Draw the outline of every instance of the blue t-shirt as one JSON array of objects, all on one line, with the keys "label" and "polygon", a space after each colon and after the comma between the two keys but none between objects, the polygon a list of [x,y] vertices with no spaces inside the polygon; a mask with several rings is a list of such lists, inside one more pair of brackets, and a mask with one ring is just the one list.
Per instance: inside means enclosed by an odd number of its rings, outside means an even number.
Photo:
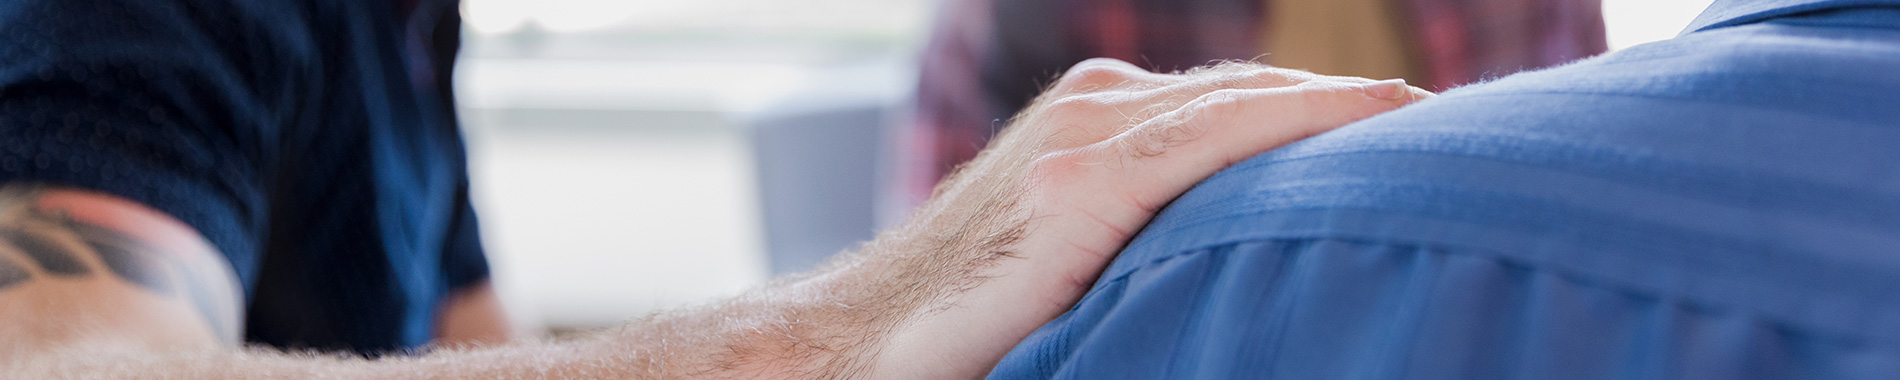
[{"label": "blue t-shirt", "polygon": [[1171,204],[1122,252],[1078,305],[1031,335],[1004,358],[990,379],[1233,378],[1322,379],[1719,379],[1894,378],[1900,375],[1900,0],[1717,0],[1684,35],[1560,67],[1474,85],[1253,158],[1214,176]]},{"label": "blue t-shirt", "polygon": [[436,302],[453,289],[485,279],[488,273],[468,196],[464,153],[447,85],[460,27],[453,1],[351,0],[11,0],[0,2],[0,182],[35,181],[98,190],[141,202],[180,218],[206,236],[234,266],[247,298],[246,336],[250,341],[288,347],[353,350],[370,353],[413,348],[429,340]]}]

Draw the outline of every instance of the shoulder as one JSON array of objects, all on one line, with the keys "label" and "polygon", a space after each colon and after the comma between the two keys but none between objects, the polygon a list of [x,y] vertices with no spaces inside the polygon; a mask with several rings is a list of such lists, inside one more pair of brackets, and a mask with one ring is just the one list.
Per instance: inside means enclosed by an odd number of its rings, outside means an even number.
[{"label": "shoulder", "polygon": [[[1702,318],[1707,310],[1736,310],[1805,336],[1856,336],[1884,342],[1900,341],[1900,332],[1876,322],[1900,313],[1891,298],[1900,288],[1891,251],[1900,247],[1887,231],[1900,229],[1900,196],[1889,182],[1900,152],[1886,147],[1900,135],[1897,86],[1868,86],[1894,75],[1870,70],[1891,58],[1845,53],[1881,43],[1842,44],[1807,29],[1765,25],[1647,45],[1563,67],[1524,74],[1462,89],[1252,158],[1216,175],[1170,204],[1119,256],[1077,308],[1039,331],[999,366],[997,378],[1052,371],[1087,372],[1093,369],[1181,374],[1212,368],[1236,373],[1329,374],[1370,372],[1394,362],[1377,360],[1371,348],[1390,348],[1403,357],[1480,351],[1531,336],[1489,328],[1542,307],[1578,326],[1609,326],[1656,307],[1690,305],[1677,311]],[[1564,336],[1546,354],[1577,356],[1600,353],[1593,336]],[[1168,347],[1169,355],[1125,347]]]},{"label": "shoulder", "polygon": [[255,244],[251,230],[264,207],[262,190],[267,152],[298,100],[311,87],[314,50],[306,24],[308,12],[298,2],[273,0],[0,0],[0,129],[8,138],[0,142],[0,183],[40,182],[104,192],[155,208],[194,226],[226,252],[248,256]]},{"label": "shoulder", "polygon": [[[1645,46],[1559,68],[1519,75],[1456,91],[1244,161],[1199,185],[1166,208],[1105,272],[1099,290],[1113,280],[1166,271],[1173,258],[1213,254],[1294,257],[1312,241],[1350,242],[1376,248],[1412,247],[1489,260],[1651,294],[1669,294],[1699,303],[1752,310],[1819,331],[1865,331],[1872,328],[1845,320],[1900,312],[1884,306],[1838,308],[1829,317],[1810,314],[1822,302],[1885,306],[1900,282],[1889,268],[1900,266],[1887,252],[1900,246],[1886,231],[1900,229],[1900,197],[1887,174],[1900,172],[1900,153],[1889,146],[1900,139],[1900,107],[1900,87],[1866,85],[1899,77],[1870,67],[1898,62],[1890,56],[1842,54],[1878,42],[1846,47],[1804,29],[1771,25]],[[1222,269],[1253,272],[1261,282],[1317,274],[1258,265]]]},{"label": "shoulder", "polygon": [[[225,0],[20,0],[0,2],[0,74],[0,85],[10,85],[42,78],[41,72],[85,70],[108,75],[115,70],[133,71],[143,75],[137,79],[176,79],[201,82],[241,81],[253,84],[287,76],[317,57],[310,8],[296,2],[273,0],[247,1]],[[235,78],[220,77],[222,73],[236,74]]]},{"label": "shoulder", "polygon": [[[1642,46],[1562,67],[1523,74],[1462,89],[1252,158],[1214,176],[1171,204],[1127,250],[1133,256],[1110,269],[1126,271],[1151,256],[1245,240],[1269,238],[1346,238],[1421,244],[1443,244],[1509,251],[1548,246],[1550,241],[1603,241],[1602,236],[1644,235],[1658,238],[1623,248],[1688,245],[1714,241],[1758,242],[1762,237],[1741,221],[1813,216],[1858,227],[1879,227],[1885,219],[1850,216],[1871,205],[1894,205],[1883,179],[1865,173],[1888,173],[1900,155],[1885,142],[1900,140],[1900,107],[1900,73],[1873,68],[1900,64],[1900,43],[1885,42],[1897,54],[1850,54],[1882,43],[1840,44],[1841,39],[1805,28],[1765,26],[1741,28]],[[1808,236],[1776,236],[1778,244],[1807,244]]]}]

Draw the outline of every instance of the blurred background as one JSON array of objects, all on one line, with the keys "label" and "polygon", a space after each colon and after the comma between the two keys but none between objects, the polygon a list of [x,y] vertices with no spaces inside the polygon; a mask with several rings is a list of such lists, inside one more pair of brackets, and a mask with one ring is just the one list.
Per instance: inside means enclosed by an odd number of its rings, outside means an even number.
[{"label": "blurred background", "polygon": [[[997,117],[1015,110],[966,83],[997,80],[981,72],[1014,62],[979,53],[959,55],[958,43],[1010,34],[1022,19],[974,20],[996,15],[1036,14],[1020,0],[985,2],[915,0],[463,0],[464,45],[456,81],[478,207],[497,287],[526,328],[565,330],[609,325],[656,310],[734,294],[777,275],[809,269],[830,254],[849,249],[896,219],[924,195],[935,176],[988,137],[957,135],[958,128],[993,133]],[[1601,46],[1612,50],[1672,37],[1711,1],[1703,0],[1593,0],[1563,9],[1601,9]],[[1419,64],[1402,76],[1422,84],[1462,84],[1533,67],[1527,64],[1444,76],[1444,67]],[[1163,69],[1146,50],[1120,50],[1111,42],[1084,41],[1070,53],[1121,52],[1138,64]],[[1040,66],[1021,63],[1017,70],[1045,80],[1066,66],[1058,56]],[[1460,50],[1512,45],[1515,35],[1477,36]],[[1139,10],[1095,18],[1152,26]],[[1460,23],[1478,25],[1509,15],[1468,11]],[[1446,46],[1413,46],[1410,54],[1427,63]],[[973,127],[931,117],[932,111],[974,117]],[[1530,50],[1545,49],[1540,66],[1568,61],[1532,41]],[[1090,29],[1114,37],[1119,29]],[[1017,87],[1039,87],[1033,77]],[[1513,25],[1544,25],[1539,19]],[[974,94],[965,99],[940,94]]]}]

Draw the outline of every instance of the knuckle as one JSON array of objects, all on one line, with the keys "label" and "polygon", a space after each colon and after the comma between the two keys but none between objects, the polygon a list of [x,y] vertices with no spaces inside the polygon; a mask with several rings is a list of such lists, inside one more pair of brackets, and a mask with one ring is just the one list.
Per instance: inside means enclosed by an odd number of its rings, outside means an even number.
[{"label": "knuckle", "polygon": [[1057,115],[1070,115],[1089,114],[1103,111],[1113,106],[1105,98],[1097,96],[1083,95],[1079,96],[1067,96],[1056,99],[1047,106],[1047,112]]},{"label": "knuckle", "polygon": [[1318,79],[1319,75],[1307,71],[1269,66],[1263,66],[1258,70],[1251,73],[1250,75],[1254,80],[1274,83],[1291,84],[1307,83]]},{"label": "knuckle", "polygon": [[1300,93],[1301,106],[1316,110],[1345,110],[1364,109],[1384,106],[1387,102],[1367,96],[1362,88],[1353,84],[1329,82],[1310,82],[1302,85]]},{"label": "knuckle", "polygon": [[1124,156],[1139,158],[1159,156],[1175,147],[1202,138],[1212,126],[1229,122],[1238,111],[1244,94],[1237,90],[1218,90],[1201,96],[1176,113],[1152,119],[1125,139],[1118,140],[1116,147]]},{"label": "knuckle", "polygon": [[1164,99],[1160,99],[1134,109],[1128,116],[1128,120],[1131,124],[1123,127],[1132,128],[1139,123],[1165,115],[1177,109],[1184,107],[1186,105],[1178,101]]},{"label": "knuckle", "polygon": [[1063,75],[1057,86],[1059,90],[1070,93],[1083,92],[1092,92],[1100,89],[1114,86],[1131,80],[1135,77],[1128,68],[1116,66],[1097,64],[1079,64]]},{"label": "knuckle", "polygon": [[1104,66],[1115,67],[1133,67],[1133,65],[1124,61],[1117,59],[1105,57],[1096,57],[1082,60],[1072,67]]},{"label": "knuckle", "polygon": [[1340,99],[1340,95],[1345,94],[1345,90],[1351,89],[1337,84],[1316,81],[1302,83],[1296,86],[1295,98],[1301,102],[1300,106],[1323,106],[1335,99]]},{"label": "knuckle", "polygon": [[1220,89],[1201,95],[1183,107],[1178,113],[1149,120],[1149,126],[1140,131],[1127,150],[1137,156],[1154,156],[1170,147],[1200,138],[1211,125],[1219,125],[1232,121],[1242,110],[1246,102],[1252,95],[1249,91],[1238,89]]},{"label": "knuckle", "polygon": [[1315,82],[1302,85],[1299,91],[1292,94],[1287,105],[1288,113],[1298,121],[1297,126],[1310,133],[1315,134],[1398,107],[1401,103],[1372,98],[1366,95],[1361,88],[1348,84]]},{"label": "knuckle", "polygon": [[1245,100],[1250,97],[1249,91],[1237,89],[1222,89],[1207,93],[1194,100],[1190,105],[1193,113],[1189,119],[1204,123],[1217,123],[1233,119],[1236,115],[1240,113],[1245,105]]},{"label": "knuckle", "polygon": [[1170,144],[1168,136],[1175,131],[1176,125],[1169,125],[1158,128],[1144,131],[1140,133],[1123,138],[1112,140],[1114,144],[1110,146],[1118,157],[1134,158],[1138,159],[1159,156],[1165,152]]}]

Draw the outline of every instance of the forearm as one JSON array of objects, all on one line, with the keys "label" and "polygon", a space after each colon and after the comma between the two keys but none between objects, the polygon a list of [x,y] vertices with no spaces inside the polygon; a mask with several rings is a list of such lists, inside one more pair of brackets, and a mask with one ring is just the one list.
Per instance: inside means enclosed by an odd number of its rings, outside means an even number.
[{"label": "forearm", "polygon": [[72,344],[20,358],[4,367],[19,378],[430,378],[859,378],[875,367],[877,355],[890,347],[892,335],[958,290],[969,286],[974,270],[961,267],[970,261],[951,259],[945,250],[981,251],[981,245],[903,235],[922,228],[896,230],[858,252],[834,261],[829,267],[800,278],[785,280],[718,303],[651,315],[618,327],[560,341],[516,343],[471,349],[445,348],[414,356],[392,356],[374,360],[337,354],[287,353],[267,349],[152,352],[135,347],[100,344]]}]

